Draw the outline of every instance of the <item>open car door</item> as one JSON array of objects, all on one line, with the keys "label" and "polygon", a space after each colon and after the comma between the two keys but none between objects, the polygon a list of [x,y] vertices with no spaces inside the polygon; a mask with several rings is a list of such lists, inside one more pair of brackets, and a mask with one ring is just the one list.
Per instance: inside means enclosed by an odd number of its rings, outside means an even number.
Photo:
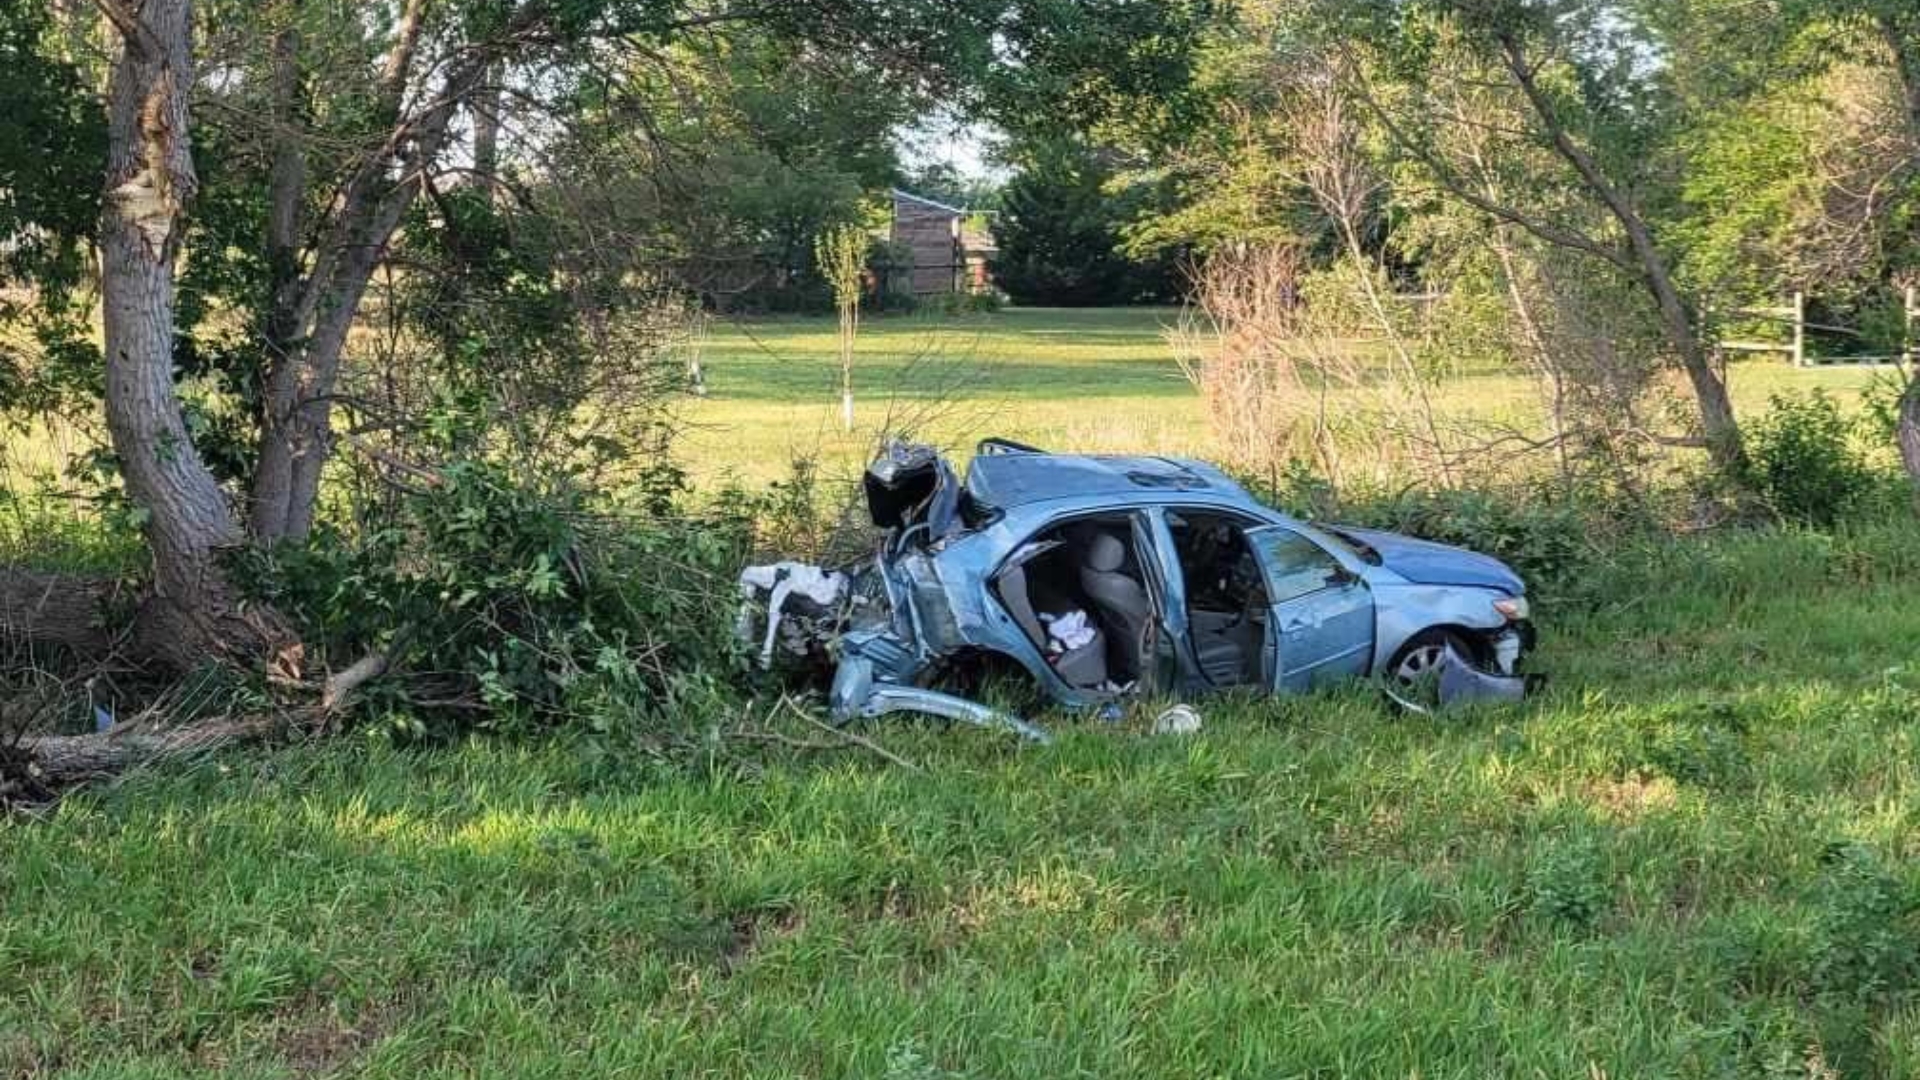
[{"label": "open car door", "polygon": [[1283,526],[1263,526],[1246,531],[1246,539],[1261,569],[1270,608],[1265,635],[1263,667],[1267,684],[1277,690],[1301,692],[1323,683],[1367,675],[1375,637],[1374,603],[1368,586],[1325,549],[1304,534]]}]

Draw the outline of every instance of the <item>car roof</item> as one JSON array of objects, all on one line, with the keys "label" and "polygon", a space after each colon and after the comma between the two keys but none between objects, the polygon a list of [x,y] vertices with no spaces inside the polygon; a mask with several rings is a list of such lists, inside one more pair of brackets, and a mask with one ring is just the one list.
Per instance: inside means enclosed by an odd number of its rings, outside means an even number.
[{"label": "car roof", "polygon": [[1067,499],[1094,501],[1105,499],[1121,505],[1159,504],[1202,493],[1219,498],[1252,503],[1252,498],[1244,489],[1216,467],[1201,461],[1152,456],[1100,455],[1071,455],[1021,451],[983,454],[972,458],[965,483],[970,496],[979,505],[1006,510],[1032,504]]}]

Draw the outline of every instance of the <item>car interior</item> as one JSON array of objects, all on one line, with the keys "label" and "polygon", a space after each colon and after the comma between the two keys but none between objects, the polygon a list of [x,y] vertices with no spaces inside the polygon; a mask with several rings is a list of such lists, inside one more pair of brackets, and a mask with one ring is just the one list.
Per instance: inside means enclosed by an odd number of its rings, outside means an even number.
[{"label": "car interior", "polygon": [[1121,514],[1078,519],[1043,530],[1015,552],[992,581],[997,596],[1066,683],[1078,688],[1119,692],[1135,687],[1146,670],[1155,610],[1135,538],[1132,515]]},{"label": "car interior", "polygon": [[1259,683],[1263,678],[1262,656],[1268,613],[1268,602],[1264,580],[1244,534],[1247,523],[1236,516],[1197,510],[1171,511],[1166,515],[1185,586],[1189,635],[1199,669],[1212,684],[1223,687]]}]

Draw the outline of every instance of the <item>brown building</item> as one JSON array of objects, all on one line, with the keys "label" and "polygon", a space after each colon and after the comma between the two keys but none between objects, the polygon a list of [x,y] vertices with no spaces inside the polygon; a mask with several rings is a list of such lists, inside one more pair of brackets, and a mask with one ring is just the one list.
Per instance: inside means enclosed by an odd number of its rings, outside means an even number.
[{"label": "brown building", "polygon": [[990,291],[992,287],[989,264],[997,250],[985,216],[894,188],[891,192],[891,216],[887,238],[892,254],[884,273],[887,289],[919,296]]}]

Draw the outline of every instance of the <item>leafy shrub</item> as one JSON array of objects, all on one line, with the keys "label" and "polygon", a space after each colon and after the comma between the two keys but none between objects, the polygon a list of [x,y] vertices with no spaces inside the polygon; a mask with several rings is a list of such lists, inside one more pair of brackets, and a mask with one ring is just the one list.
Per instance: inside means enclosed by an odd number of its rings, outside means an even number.
[{"label": "leafy shrub", "polygon": [[1749,780],[1753,764],[1746,746],[1743,719],[1729,705],[1660,710],[1640,726],[1640,760],[1634,764],[1637,768],[1668,777],[1677,782],[1712,789],[1738,788]]},{"label": "leafy shrub", "polygon": [[1596,845],[1589,840],[1579,839],[1546,845],[1528,864],[1526,878],[1531,908],[1534,913],[1550,920],[1578,927],[1590,927],[1605,911],[1610,899],[1604,861]]},{"label": "leafy shrub", "polygon": [[1856,423],[1823,388],[1804,395],[1775,394],[1769,412],[1749,425],[1748,442],[1749,468],[1753,486],[1783,518],[1826,527],[1844,519],[1875,487],[1878,472],[1856,447]]},{"label": "leafy shrub", "polygon": [[944,294],[940,301],[940,308],[943,314],[950,316],[958,316],[995,313],[1002,309],[1003,303],[1001,295],[996,292],[959,292]]},{"label": "leafy shrub", "polygon": [[467,459],[443,468],[438,484],[397,501],[391,521],[354,542],[337,532],[319,534],[303,547],[273,549],[248,569],[254,588],[299,623],[336,668],[374,649],[392,655],[394,674],[372,688],[367,706],[404,730],[421,734],[471,726],[499,729],[582,725],[596,730],[669,717],[681,706],[725,693],[723,677],[733,654],[728,622],[733,597],[730,577],[744,550],[745,527],[734,519],[684,519],[614,512],[569,489],[538,490],[516,481],[504,467]]},{"label": "leafy shrub", "polygon": [[1823,994],[1865,1003],[1880,1002],[1911,989],[1920,973],[1920,901],[1912,888],[1889,872],[1875,852],[1857,844],[1843,843],[1831,846],[1823,858],[1825,867],[1819,889],[1821,895],[1820,916],[1816,927],[1813,963],[1816,988]]},{"label": "leafy shrub", "polygon": [[1253,485],[1269,502],[1307,519],[1389,530],[1484,552],[1511,564],[1535,590],[1564,595],[1575,589],[1603,552],[1600,540],[1637,528],[1626,510],[1602,493],[1570,496],[1542,487],[1478,490],[1462,489],[1338,490],[1298,465],[1281,476],[1277,484]]}]

